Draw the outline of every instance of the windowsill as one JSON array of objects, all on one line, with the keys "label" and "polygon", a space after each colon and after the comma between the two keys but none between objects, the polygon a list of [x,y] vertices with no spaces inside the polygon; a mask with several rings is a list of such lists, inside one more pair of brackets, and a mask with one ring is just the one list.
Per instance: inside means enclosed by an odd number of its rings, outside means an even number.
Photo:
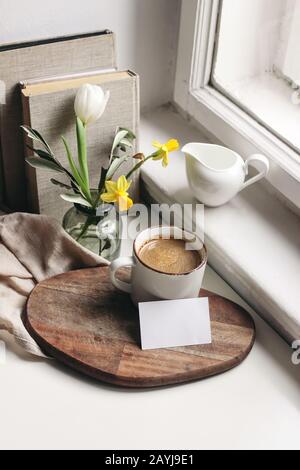
[{"label": "windowsill", "polygon": [[[300,274],[299,256],[300,252],[299,236],[300,230],[300,220],[276,198],[268,193],[262,185],[258,184],[246,190],[225,206],[215,209],[205,208],[205,240],[209,253],[209,265],[229,284],[289,342],[300,337],[300,316],[299,312],[300,296],[299,284]],[[150,162],[143,168],[142,177],[146,193],[158,203],[191,203],[193,198],[188,186],[185,172],[184,157],[180,153],[171,155],[171,164],[166,171],[156,162]],[[143,116],[141,134],[143,144],[148,142],[149,148],[143,148],[144,152],[150,151],[152,138],[164,141],[171,137],[177,137],[182,144],[192,141],[206,141],[200,131],[192,127],[180,116],[166,107]]]}]

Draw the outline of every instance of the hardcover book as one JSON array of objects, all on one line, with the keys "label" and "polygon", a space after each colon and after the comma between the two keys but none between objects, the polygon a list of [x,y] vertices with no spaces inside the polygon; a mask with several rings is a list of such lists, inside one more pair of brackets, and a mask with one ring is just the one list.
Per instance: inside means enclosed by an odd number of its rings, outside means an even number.
[{"label": "hardcover book", "polygon": [[[98,122],[89,126],[87,130],[88,159],[91,183],[91,188],[97,188],[102,167],[107,165],[115,133],[118,126],[131,129],[137,137],[139,121],[139,83],[138,76],[130,71],[118,71],[65,79],[37,82],[38,81],[22,83],[22,93],[24,123],[40,132],[49,144],[56,157],[64,166],[68,167],[68,161],[61,135],[66,138],[70,146],[73,156],[77,155],[74,103],[76,92],[83,83],[99,84],[103,89],[110,91],[110,98],[104,113]],[[60,181],[67,182],[62,176],[46,170],[36,170],[26,163],[27,185],[27,200],[30,211],[54,216],[61,222],[63,216],[71,204],[60,199],[61,188],[53,185],[49,179],[59,176]],[[130,159],[120,169],[122,174],[127,173],[137,161]],[[136,193],[138,173],[134,173],[133,178],[132,191]],[[137,152],[137,139],[131,153]],[[32,150],[27,150],[27,156],[33,155]]]},{"label": "hardcover book", "polygon": [[104,31],[76,36],[50,39],[28,43],[6,45],[0,46],[0,144],[2,160],[1,165],[4,180],[0,184],[0,191],[4,184],[4,203],[13,210],[28,210],[26,203],[26,186],[23,139],[20,129],[22,122],[22,107],[19,86],[20,80],[33,79],[43,79],[48,77],[93,71],[97,69],[116,70],[115,51],[115,37],[110,31]]}]

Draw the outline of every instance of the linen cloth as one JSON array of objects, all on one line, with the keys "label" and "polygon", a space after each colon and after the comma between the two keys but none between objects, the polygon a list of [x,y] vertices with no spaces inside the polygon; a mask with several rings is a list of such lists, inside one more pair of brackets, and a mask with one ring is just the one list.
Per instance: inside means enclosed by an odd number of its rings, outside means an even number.
[{"label": "linen cloth", "polygon": [[26,330],[21,318],[28,296],[37,283],[47,278],[72,270],[90,267],[95,267],[109,263],[101,257],[94,254],[82,247],[67,234],[57,221],[47,216],[21,213],[0,216],[0,329],[8,331],[27,352],[37,356],[45,357],[39,347]]}]

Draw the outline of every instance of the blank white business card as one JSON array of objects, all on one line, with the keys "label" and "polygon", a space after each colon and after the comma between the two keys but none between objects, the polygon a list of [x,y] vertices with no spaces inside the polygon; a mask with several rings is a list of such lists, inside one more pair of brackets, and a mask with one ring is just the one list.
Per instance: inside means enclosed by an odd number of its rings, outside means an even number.
[{"label": "blank white business card", "polygon": [[139,312],[142,350],[195,345],[211,344],[212,340],[208,298],[196,298],[192,299],[188,299],[139,303]]}]

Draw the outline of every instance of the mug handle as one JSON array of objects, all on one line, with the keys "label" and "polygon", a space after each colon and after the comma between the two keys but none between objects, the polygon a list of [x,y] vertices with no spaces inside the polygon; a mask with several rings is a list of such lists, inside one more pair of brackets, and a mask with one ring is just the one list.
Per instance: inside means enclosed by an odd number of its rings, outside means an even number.
[{"label": "mug handle", "polygon": [[251,156],[246,160],[244,168],[246,176],[248,175],[249,166],[250,166],[252,162],[259,162],[261,163],[263,168],[262,169],[258,174],[244,183],[241,189],[242,190],[257,182],[263,178],[266,177],[269,171],[270,167],[269,160],[265,156],[257,154]]},{"label": "mug handle", "polygon": [[132,288],[131,283],[125,282],[120,280],[116,278],[116,273],[120,268],[134,266],[135,262],[133,257],[120,257],[112,262],[110,265],[110,278],[113,285],[118,289],[122,291],[127,293],[131,293]]}]

